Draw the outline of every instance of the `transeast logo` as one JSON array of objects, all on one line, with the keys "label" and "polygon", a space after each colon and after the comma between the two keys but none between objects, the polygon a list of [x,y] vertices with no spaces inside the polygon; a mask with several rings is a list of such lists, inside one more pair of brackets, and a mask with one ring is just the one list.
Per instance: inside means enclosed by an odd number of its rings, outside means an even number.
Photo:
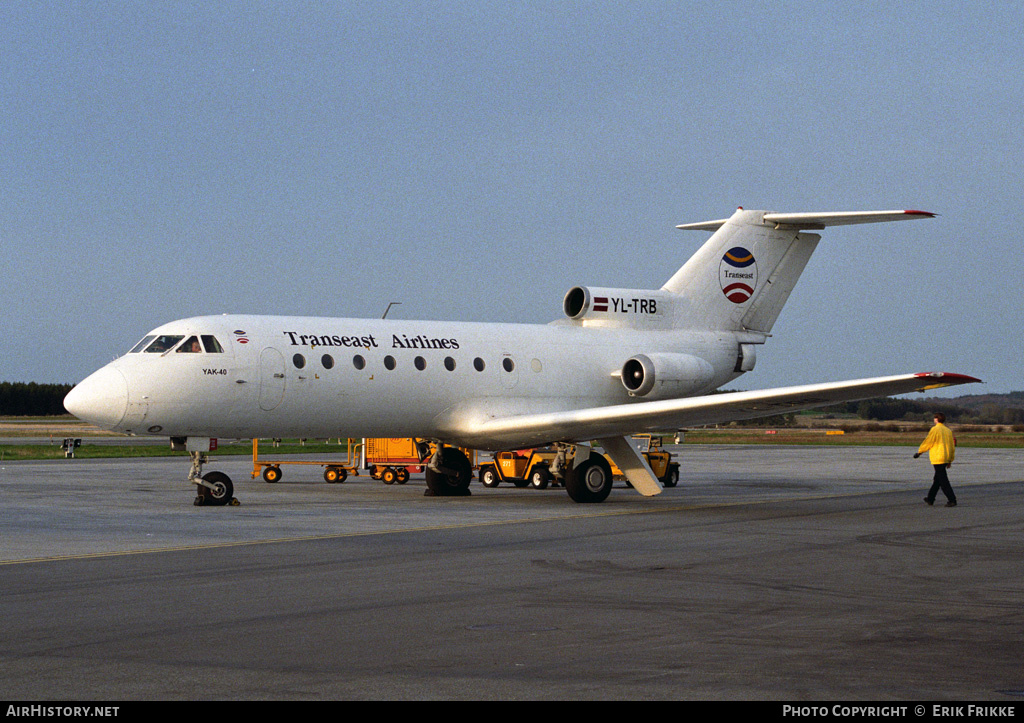
[{"label": "transeast logo", "polygon": [[733,304],[742,304],[749,300],[753,294],[757,283],[757,266],[756,261],[751,252],[742,247],[733,247],[725,253],[720,264],[720,282],[723,293]]}]

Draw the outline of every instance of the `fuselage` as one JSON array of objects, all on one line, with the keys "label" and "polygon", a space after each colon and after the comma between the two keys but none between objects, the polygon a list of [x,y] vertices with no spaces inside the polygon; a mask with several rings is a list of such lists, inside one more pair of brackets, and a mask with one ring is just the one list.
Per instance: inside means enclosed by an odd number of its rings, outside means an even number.
[{"label": "fuselage", "polygon": [[700,360],[705,374],[673,387],[672,397],[704,394],[736,377],[737,337],[730,332],[591,327],[565,320],[546,325],[303,317],[226,315],[197,317],[167,323],[149,332],[137,346],[84,380],[67,396],[66,405],[71,412],[106,429],[140,435],[237,438],[296,436],[312,438],[349,437],[415,437],[480,448],[509,448],[510,439],[492,440],[473,435],[474,422],[515,415],[622,404],[636,401],[620,380],[623,363],[635,354],[684,354]]},{"label": "fuselage", "polygon": [[[485,450],[512,449],[548,443],[605,440],[627,464],[636,456],[616,440],[639,431],[662,431],[665,426],[762,416],[794,404],[805,408],[867,389],[889,393],[888,380],[852,385],[849,393],[827,386],[810,390],[767,390],[727,402],[701,397],[754,367],[757,345],[764,343],[820,238],[804,229],[931,217],[920,211],[782,214],[738,209],[727,219],[679,226],[715,232],[659,290],[586,286],[570,288],[563,301],[564,319],[544,325],[264,316],[202,316],[171,322],[151,331],[135,348],[85,379],[64,400],[68,411],[101,427],[122,432],[179,437],[412,437]],[[913,377],[897,380],[895,389],[918,384]]]}]

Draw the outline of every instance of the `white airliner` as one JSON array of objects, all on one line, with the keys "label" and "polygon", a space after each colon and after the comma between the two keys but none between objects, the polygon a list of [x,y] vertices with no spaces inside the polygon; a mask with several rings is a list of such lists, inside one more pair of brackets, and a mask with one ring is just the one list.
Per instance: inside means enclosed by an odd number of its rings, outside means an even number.
[{"label": "white airliner", "polygon": [[777,213],[739,209],[727,219],[677,226],[682,229],[715,231],[708,241],[658,290],[574,287],[563,298],[564,317],[546,325],[239,315],[205,316],[173,321],[151,331],[137,345],[78,384],[63,402],[69,412],[102,428],[131,434],[168,436],[193,457],[189,480],[198,486],[197,502],[222,505],[232,500],[232,481],[221,472],[201,473],[213,438],[300,437],[413,437],[436,445],[425,474],[431,494],[467,494],[473,468],[458,447],[500,451],[554,444],[560,451],[551,470],[576,502],[600,502],[610,493],[613,475],[605,458],[589,447],[595,440],[641,495],[657,495],[663,488],[642,455],[629,442],[629,435],[760,417],[837,403],[980,381],[966,375],[932,372],[714,395],[712,391],[754,368],[756,346],[763,344],[821,236],[806,232],[834,225],[931,218],[927,212]]}]

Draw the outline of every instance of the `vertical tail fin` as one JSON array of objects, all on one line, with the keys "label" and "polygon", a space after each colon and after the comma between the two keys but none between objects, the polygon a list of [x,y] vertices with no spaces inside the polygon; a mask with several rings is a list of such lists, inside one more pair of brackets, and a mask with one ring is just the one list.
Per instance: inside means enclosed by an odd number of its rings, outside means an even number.
[{"label": "vertical tail fin", "polygon": [[740,208],[729,219],[676,226],[685,230],[715,230],[714,235],[663,285],[663,290],[682,296],[681,322],[690,328],[769,333],[820,239],[819,235],[803,231],[834,225],[929,218],[935,214],[917,211],[881,211],[877,212],[780,214],[761,211],[746,211]]}]

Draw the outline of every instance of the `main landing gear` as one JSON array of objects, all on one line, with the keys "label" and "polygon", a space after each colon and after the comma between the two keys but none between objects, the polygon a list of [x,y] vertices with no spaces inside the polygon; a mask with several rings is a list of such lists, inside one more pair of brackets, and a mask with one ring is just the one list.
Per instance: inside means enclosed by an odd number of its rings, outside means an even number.
[{"label": "main landing gear", "polygon": [[190,483],[197,485],[196,489],[197,494],[193,504],[197,506],[222,506],[229,505],[236,506],[240,503],[233,495],[233,485],[231,479],[224,473],[215,471],[202,474],[202,466],[209,461],[207,452],[189,450],[189,454],[192,461],[188,479]]},{"label": "main landing gear", "polygon": [[562,478],[569,497],[576,503],[602,503],[610,494],[613,483],[613,475],[610,465],[604,456],[590,450],[589,445],[577,445],[572,459],[568,458],[566,445],[558,445],[559,452],[552,466],[552,474]]},{"label": "main landing gear", "polygon": [[472,463],[460,449],[438,445],[425,467],[425,474],[427,489],[426,496],[467,496],[471,495],[469,487],[473,474]]}]

